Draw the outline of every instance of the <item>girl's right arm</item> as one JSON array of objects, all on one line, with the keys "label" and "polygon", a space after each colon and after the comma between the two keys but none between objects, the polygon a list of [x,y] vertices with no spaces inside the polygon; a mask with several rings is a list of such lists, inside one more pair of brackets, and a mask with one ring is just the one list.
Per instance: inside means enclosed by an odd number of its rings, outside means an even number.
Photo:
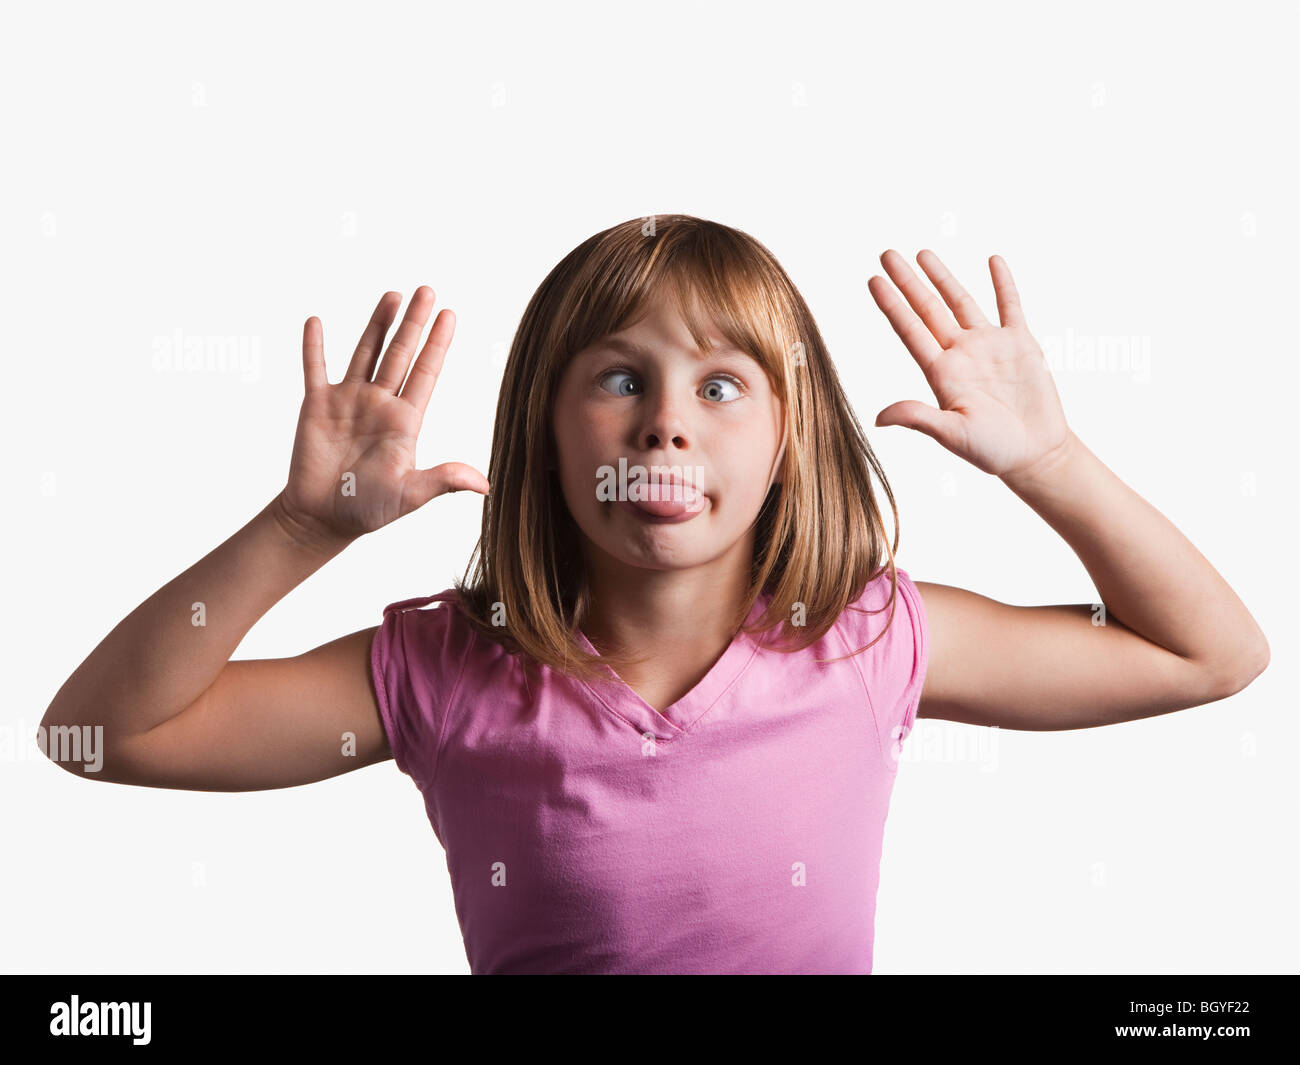
[{"label": "girl's right arm", "polygon": [[309,318],[304,329],[303,363],[306,386],[286,488],[248,524],[185,572],[160,589],[117,625],[58,691],[41,722],[46,753],[58,765],[87,779],[191,790],[238,791],[285,787],[320,780],[391,757],[370,678],[369,652],[375,626],[351,634],[290,659],[230,661],[230,656],[253,624],[276,602],[355,540],[450,490],[489,490],[482,473],[458,462],[423,470],[414,469],[416,436],[454,330],[455,316],[443,309],[407,379],[406,372],[435,299],[431,288],[418,289],[374,376],[377,354],[400,304],[400,293],[382,297],[340,384],[327,383],[319,319]]}]

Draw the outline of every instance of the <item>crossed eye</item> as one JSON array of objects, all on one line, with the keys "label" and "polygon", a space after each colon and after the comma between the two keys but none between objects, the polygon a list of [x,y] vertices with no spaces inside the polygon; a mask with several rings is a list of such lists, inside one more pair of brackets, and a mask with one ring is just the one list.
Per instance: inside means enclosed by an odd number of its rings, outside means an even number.
[{"label": "crossed eye", "polygon": [[[717,388],[713,389],[713,395],[709,397],[717,399],[723,402],[729,402],[740,397],[741,391],[739,384],[734,378],[724,374],[711,376],[705,390],[710,388],[714,382],[721,382],[731,386],[735,391],[735,395],[728,397],[717,395]],[[603,374],[601,380],[601,387],[605,389],[605,382],[609,377],[617,375],[633,376],[629,371],[616,369]],[[605,390],[621,396],[635,395],[639,393],[624,390],[624,386],[618,385],[616,391],[606,388]]]}]

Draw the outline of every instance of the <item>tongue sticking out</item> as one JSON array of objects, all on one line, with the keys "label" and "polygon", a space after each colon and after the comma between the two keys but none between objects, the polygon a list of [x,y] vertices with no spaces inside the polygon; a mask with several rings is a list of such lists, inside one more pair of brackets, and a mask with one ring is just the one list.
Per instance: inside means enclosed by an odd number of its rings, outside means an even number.
[{"label": "tongue sticking out", "polygon": [[639,508],[657,516],[668,517],[696,511],[703,507],[704,496],[692,486],[669,483],[644,487],[637,492],[629,494],[629,501]]}]

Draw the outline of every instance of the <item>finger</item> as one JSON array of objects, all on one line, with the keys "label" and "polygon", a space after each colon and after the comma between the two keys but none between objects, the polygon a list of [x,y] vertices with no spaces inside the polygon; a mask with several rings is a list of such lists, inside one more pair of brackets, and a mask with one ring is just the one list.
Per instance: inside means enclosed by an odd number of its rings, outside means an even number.
[{"label": "finger", "polygon": [[942,354],[943,350],[917,317],[895,293],[886,280],[877,275],[868,280],[868,287],[877,304],[909,351],[924,371]]},{"label": "finger", "polygon": [[303,364],[305,387],[307,392],[327,387],[328,383],[323,352],[323,330],[319,318],[312,316],[305,322],[303,338]]},{"label": "finger", "polygon": [[370,381],[379,348],[401,303],[401,294],[390,290],[382,296],[355,350],[344,377],[344,381]]},{"label": "finger", "polygon": [[956,340],[960,330],[943,303],[926,288],[902,256],[891,248],[881,255],[881,262],[890,278],[898,288],[929,331],[945,350]]},{"label": "finger", "polygon": [[1021,306],[1018,293],[1008,266],[1000,256],[994,254],[988,261],[995,291],[1001,324],[1005,326],[1017,325],[1024,326],[1025,320]]},{"label": "finger", "polygon": [[441,494],[463,490],[476,491],[486,495],[490,488],[489,482],[477,469],[464,463],[453,462],[442,464],[431,469],[414,471],[413,475],[417,488],[417,495],[421,502],[419,506]]},{"label": "finger", "polygon": [[925,434],[946,448],[959,454],[963,438],[962,416],[954,412],[942,410],[931,405],[912,400],[907,400],[894,403],[880,411],[875,420],[875,426],[902,426]]},{"label": "finger", "polygon": [[428,340],[412,368],[401,395],[423,415],[439,375],[455,329],[456,321],[454,312],[445,307],[435,319]]},{"label": "finger", "polygon": [[917,260],[963,328],[972,328],[990,325],[978,305],[941,261],[935,253],[928,249],[924,249],[917,255]]},{"label": "finger", "polygon": [[413,295],[406,313],[381,361],[374,383],[394,393],[401,387],[420,338],[435,302],[435,291],[428,286],[419,286]]}]

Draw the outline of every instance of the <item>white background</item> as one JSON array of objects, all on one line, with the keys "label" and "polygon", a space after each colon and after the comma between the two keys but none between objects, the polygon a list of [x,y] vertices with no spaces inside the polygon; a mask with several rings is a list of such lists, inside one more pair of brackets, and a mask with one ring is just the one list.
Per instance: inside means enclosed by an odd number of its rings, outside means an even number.
[{"label": "white background", "polygon": [[[1016,605],[1093,602],[1096,589],[1068,545],[1002,484],[907,428],[871,428],[876,412],[898,399],[934,399],[866,288],[883,249],[934,249],[993,317],[988,255],[1007,258],[1035,337],[1062,356],[1055,377],[1072,428],[1105,463],[1179,527],[1238,592],[1270,638],[1272,666],[1239,696],[1168,716],[1073,733],[1000,733],[922,719],[894,791],[877,915],[876,973],[1266,973],[1298,970],[1297,456],[1298,44],[1296,4],[655,4],[468,4],[50,5],[9,14],[2,91],[4,450],[15,466],[6,518],[5,700],[0,785],[4,970],[23,972],[468,972],[443,859],[415,786],[389,762],[303,788],[236,794],[170,791],[78,781],[39,756],[31,737],[56,690],[122,616],[250,520],[283,487],[301,394],[301,330],[308,315],[322,318],[330,380],[338,381],[378,296],[430,284],[460,322],[420,438],[420,466],[458,459],[486,471],[504,355],[525,303],[552,265],[588,235],[628,218],[682,211],[743,228],[774,251],[810,303],[900,502],[900,565],[918,580],[955,584]],[[378,622],[385,603],[446,588],[463,570],[478,534],[480,496],[448,496],[351,547],[257,622],[235,657],[286,657]],[[242,338],[255,365],[169,370],[164,355],[180,337]],[[1090,369],[1079,355],[1102,338],[1119,338],[1120,363]]]}]

